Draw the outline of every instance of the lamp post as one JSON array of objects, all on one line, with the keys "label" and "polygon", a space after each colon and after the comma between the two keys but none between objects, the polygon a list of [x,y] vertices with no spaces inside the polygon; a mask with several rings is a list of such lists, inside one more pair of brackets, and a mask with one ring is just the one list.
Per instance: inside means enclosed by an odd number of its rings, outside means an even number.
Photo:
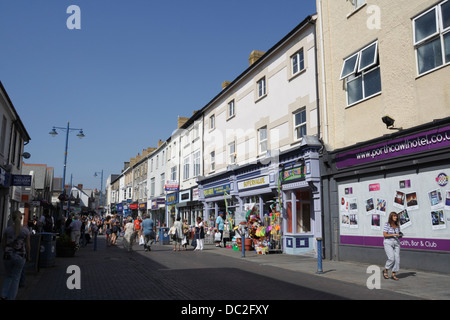
[{"label": "lamp post", "polygon": [[96,172],[94,173],[94,177],[97,177],[99,173],[100,175],[101,173],[101,184],[100,195],[100,199],[99,206],[103,208],[103,196],[102,192],[103,186],[103,168],[101,172]]},{"label": "lamp post", "polygon": [[80,131],[77,135],[80,139],[84,137],[83,129],[70,128],[70,124],[71,123],[67,122],[67,127],[56,127],[54,126],[52,130],[48,133],[54,137],[58,134],[57,130],[61,130],[66,132],[65,150],[64,157],[63,179],[62,183],[63,191],[62,195],[60,195],[61,206],[61,210],[63,210],[63,204],[66,197],[65,192],[65,181],[66,171],[67,161],[68,147],[69,133],[72,131]]}]

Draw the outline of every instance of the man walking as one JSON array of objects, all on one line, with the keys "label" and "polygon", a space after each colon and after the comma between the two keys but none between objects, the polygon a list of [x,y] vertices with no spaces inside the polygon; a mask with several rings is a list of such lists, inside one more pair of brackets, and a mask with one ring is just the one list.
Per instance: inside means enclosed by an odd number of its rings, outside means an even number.
[{"label": "man walking", "polygon": [[141,226],[142,232],[144,236],[144,250],[147,251],[151,251],[151,243],[152,245],[154,238],[155,240],[155,226],[154,221],[150,218],[150,214],[147,214],[145,219],[142,221]]}]

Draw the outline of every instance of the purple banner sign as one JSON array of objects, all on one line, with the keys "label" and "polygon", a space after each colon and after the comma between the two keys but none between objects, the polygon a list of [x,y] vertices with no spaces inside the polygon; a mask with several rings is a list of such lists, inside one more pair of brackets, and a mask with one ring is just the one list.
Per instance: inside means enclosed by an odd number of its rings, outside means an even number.
[{"label": "purple banner sign", "polygon": [[338,169],[372,162],[427,151],[450,146],[450,126],[440,128],[436,129],[410,136],[358,149],[336,155],[336,165]]},{"label": "purple banner sign", "polygon": [[[450,239],[435,239],[413,238],[402,238],[400,241],[402,249],[414,249],[436,251],[445,251],[450,252]],[[350,236],[340,235],[340,243],[348,245],[355,245],[368,246],[383,247],[383,237],[354,236]]]}]

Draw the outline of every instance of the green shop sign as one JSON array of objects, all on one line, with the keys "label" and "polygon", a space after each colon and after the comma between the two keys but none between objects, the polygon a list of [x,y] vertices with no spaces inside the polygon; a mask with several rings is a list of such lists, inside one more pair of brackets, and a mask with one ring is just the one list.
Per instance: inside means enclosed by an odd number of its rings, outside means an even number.
[{"label": "green shop sign", "polygon": [[285,169],[281,171],[280,172],[280,181],[283,182],[300,179],[304,179],[306,175],[305,172],[305,167],[303,164],[302,166],[296,167],[289,169]]}]

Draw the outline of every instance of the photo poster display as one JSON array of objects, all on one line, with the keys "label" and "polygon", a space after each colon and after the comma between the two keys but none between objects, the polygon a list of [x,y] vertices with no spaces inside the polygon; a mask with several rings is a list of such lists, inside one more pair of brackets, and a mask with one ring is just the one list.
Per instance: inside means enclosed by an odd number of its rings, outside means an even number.
[{"label": "photo poster display", "polygon": [[446,240],[445,246],[449,247],[450,237],[450,168],[413,174],[409,174],[364,181],[342,184],[338,185],[340,224],[340,236],[382,237],[383,227],[388,220],[390,212],[396,211],[399,215],[401,230],[404,234],[401,244],[413,243],[415,248],[426,248],[422,240],[422,247],[418,241],[412,241],[407,239],[419,239],[423,240],[430,239],[439,239]]}]

